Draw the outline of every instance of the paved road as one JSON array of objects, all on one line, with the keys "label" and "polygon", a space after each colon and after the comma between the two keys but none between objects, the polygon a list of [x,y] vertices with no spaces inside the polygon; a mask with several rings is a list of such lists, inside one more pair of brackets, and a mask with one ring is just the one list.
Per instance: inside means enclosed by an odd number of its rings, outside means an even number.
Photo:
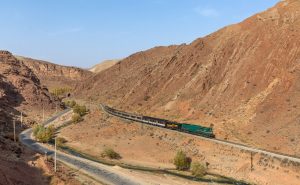
[{"label": "paved road", "polygon": [[[123,174],[113,169],[109,166],[104,165],[85,159],[75,156],[68,154],[63,153],[58,151],[57,154],[57,160],[64,163],[69,166],[73,168],[78,169],[82,172],[91,176],[95,179],[106,184],[121,185],[134,185],[141,184],[141,182],[137,182],[133,179],[128,178]],[[42,144],[37,142],[31,138],[32,132],[31,128],[24,131],[19,135],[19,139],[21,143],[36,152],[43,154],[45,154],[46,151],[48,156],[54,157],[54,151],[46,147]],[[68,109],[54,116],[45,122],[44,124],[47,125],[51,124],[53,121],[62,116],[71,110]]]},{"label": "paved road", "polygon": [[[226,145],[245,150],[251,152],[255,153],[259,153],[267,155],[271,157],[275,157],[284,160],[282,159],[287,159],[295,162],[300,163],[300,158],[298,157],[285,154],[279,153],[274,152],[258,148],[237,143],[232,142],[218,139],[214,138],[208,138],[200,136],[192,135],[188,133],[181,132],[179,133],[185,134],[189,134],[187,135],[193,136],[198,138],[201,137],[201,139],[217,143]],[[102,110],[111,115],[124,119],[126,119],[142,123],[150,123],[153,125],[157,125],[157,122],[146,121],[144,120],[143,119],[142,115],[137,115],[130,113],[122,112],[124,111],[114,110],[118,113],[113,113],[106,109],[104,105],[101,104]],[[179,131],[171,130],[170,131],[178,132]]]}]

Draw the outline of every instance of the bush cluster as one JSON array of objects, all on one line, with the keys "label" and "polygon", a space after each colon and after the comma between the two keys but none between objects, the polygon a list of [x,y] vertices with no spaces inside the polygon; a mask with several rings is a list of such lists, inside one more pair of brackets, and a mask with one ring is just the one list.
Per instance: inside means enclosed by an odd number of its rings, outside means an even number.
[{"label": "bush cluster", "polygon": [[190,168],[191,162],[191,158],[187,157],[187,155],[182,151],[178,151],[174,159],[174,165],[175,165],[177,170],[188,170]]},{"label": "bush cluster", "polygon": [[73,107],[73,111],[75,114],[79,114],[81,116],[85,116],[83,115],[87,114],[87,110],[86,106],[82,105],[82,106],[77,104]]},{"label": "bush cluster", "polygon": [[103,157],[107,157],[111,159],[120,159],[121,157],[119,154],[112,149],[111,148],[108,148],[104,149],[104,150],[101,155]]},{"label": "bush cluster", "polygon": [[174,165],[175,165],[177,170],[189,170],[190,168],[190,172],[196,177],[202,177],[207,174],[207,170],[205,166],[198,162],[193,162],[192,164],[192,159],[188,157],[187,156],[183,151],[178,151],[174,159]]},{"label": "bush cluster", "polygon": [[78,123],[83,120],[81,116],[77,113],[76,113],[72,115],[72,122],[74,123]]},{"label": "bush cluster", "polygon": [[193,162],[191,166],[191,170],[192,174],[193,175],[197,177],[204,177],[202,176],[206,175],[206,170],[205,166],[198,162]]},{"label": "bush cluster", "polygon": [[78,104],[73,100],[70,100],[63,103],[68,107],[71,107],[72,108]]},{"label": "bush cluster", "polygon": [[43,143],[47,143],[48,142],[53,138],[55,131],[54,127],[53,126],[47,127],[46,127],[42,125],[35,125],[33,129],[33,134],[37,140]]},{"label": "bush cluster", "polygon": [[64,102],[67,107],[71,107],[72,108],[74,113],[72,117],[72,122],[77,123],[78,123],[83,120],[82,117],[88,113],[88,110],[85,105],[81,105],[77,104],[74,100],[71,100]]}]

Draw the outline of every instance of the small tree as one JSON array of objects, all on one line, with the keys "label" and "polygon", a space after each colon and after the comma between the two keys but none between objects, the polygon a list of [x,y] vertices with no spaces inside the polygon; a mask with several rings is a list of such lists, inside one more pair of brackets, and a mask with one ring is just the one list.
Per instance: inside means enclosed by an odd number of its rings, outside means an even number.
[{"label": "small tree", "polygon": [[33,134],[36,138],[39,141],[45,143],[49,142],[53,137],[55,132],[55,130],[53,126],[47,127],[46,127],[42,125],[38,125],[34,127]]},{"label": "small tree", "polygon": [[121,157],[119,154],[112,149],[111,148],[108,148],[104,149],[104,150],[101,155],[103,157],[107,157],[111,159],[120,159]]},{"label": "small tree", "polygon": [[72,122],[75,123],[79,123],[81,120],[82,122],[82,120],[81,116],[77,113],[76,113],[72,115]]},{"label": "small tree", "polygon": [[177,170],[188,170],[190,168],[191,162],[191,158],[187,157],[185,153],[182,151],[178,151],[174,159],[174,165],[175,165]]},{"label": "small tree", "polygon": [[193,164],[192,162],[191,169],[192,175],[196,176],[197,177],[203,177],[206,173],[207,169],[202,164],[198,162],[194,162]]},{"label": "small tree", "polygon": [[33,130],[33,134],[36,138],[38,132],[42,129],[43,126],[39,124],[35,124],[37,125],[34,125]]},{"label": "small tree", "polygon": [[87,110],[86,106],[82,105],[84,106],[76,105],[73,107],[73,112],[79,114],[80,116],[84,116],[87,112]]}]

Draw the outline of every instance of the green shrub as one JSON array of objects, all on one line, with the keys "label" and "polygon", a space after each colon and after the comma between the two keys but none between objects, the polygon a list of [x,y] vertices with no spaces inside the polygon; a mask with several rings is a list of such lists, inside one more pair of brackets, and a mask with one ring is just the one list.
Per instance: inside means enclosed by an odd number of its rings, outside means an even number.
[{"label": "green shrub", "polygon": [[191,169],[192,175],[196,176],[197,177],[202,177],[206,174],[206,170],[205,166],[198,162],[194,162],[193,164],[192,162]]},{"label": "green shrub", "polygon": [[73,100],[69,101],[71,100],[67,101],[66,100],[65,104],[67,107],[71,107],[72,108],[76,106],[78,104]]},{"label": "green shrub", "polygon": [[33,134],[37,140],[43,143],[47,143],[48,142],[53,138],[55,131],[55,130],[53,126],[47,127],[46,127],[42,125],[36,125],[33,130]]},{"label": "green shrub", "polygon": [[76,113],[72,115],[72,122],[75,123],[80,123],[78,122],[82,121],[82,117],[77,113]]},{"label": "green shrub", "polygon": [[174,159],[174,165],[175,165],[177,170],[188,170],[190,167],[191,162],[191,158],[187,157],[185,153],[182,151],[178,151]]},{"label": "green shrub", "polygon": [[73,107],[73,112],[79,114],[80,116],[84,116],[87,112],[87,110],[86,106],[82,105],[84,106],[76,105]]},{"label": "green shrub", "polygon": [[61,146],[59,147],[64,146],[64,144],[68,141],[66,139],[62,137],[58,137],[57,139],[56,137],[56,142],[57,146]]},{"label": "green shrub", "polygon": [[103,157],[107,157],[111,159],[120,159],[121,157],[119,154],[112,149],[111,148],[108,148],[104,149],[104,150],[101,155]]},{"label": "green shrub", "polygon": [[39,124],[35,124],[33,128],[33,135],[36,136],[38,132],[42,129],[43,126]]}]

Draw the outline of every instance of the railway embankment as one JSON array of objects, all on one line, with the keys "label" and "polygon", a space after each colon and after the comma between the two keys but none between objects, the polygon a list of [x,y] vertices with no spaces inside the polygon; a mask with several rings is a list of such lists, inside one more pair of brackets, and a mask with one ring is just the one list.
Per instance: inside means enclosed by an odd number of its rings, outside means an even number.
[{"label": "railway embankment", "polygon": [[[168,129],[160,128],[161,131],[167,133],[161,136],[157,135],[162,141],[168,143],[173,151],[179,148],[183,148],[190,156],[201,161],[205,161],[210,171],[239,179],[245,180],[259,184],[299,184],[300,180],[300,167],[299,158],[292,156],[269,151],[253,147],[231,142],[219,140],[212,138],[207,138],[174,131]],[[109,114],[111,115],[134,121],[138,121],[142,116],[135,117],[129,113],[128,115],[124,112],[117,114]],[[169,132],[173,132],[176,136],[171,137]],[[144,124],[142,121],[135,124]],[[106,111],[106,113],[110,113],[112,111]]]}]

